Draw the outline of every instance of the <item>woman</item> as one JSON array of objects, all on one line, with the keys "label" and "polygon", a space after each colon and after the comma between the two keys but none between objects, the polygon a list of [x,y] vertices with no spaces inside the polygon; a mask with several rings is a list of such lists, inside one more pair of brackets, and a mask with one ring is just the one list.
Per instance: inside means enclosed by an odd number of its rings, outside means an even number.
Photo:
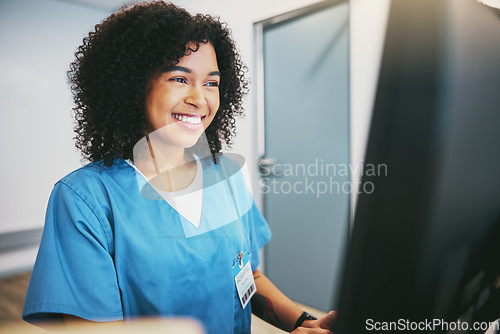
[{"label": "woman", "polygon": [[[234,117],[241,113],[241,100],[247,88],[241,61],[227,28],[215,18],[201,15],[192,16],[183,9],[158,1],[122,9],[95,27],[79,48],[69,73],[75,100],[76,146],[90,163],[65,177],[55,185],[49,201],[43,237],[27,295],[23,317],[30,322],[54,319],[80,319],[103,322],[146,316],[189,316],[198,319],[210,333],[250,333],[251,307],[258,316],[286,330],[327,332],[335,314],[330,314],[319,320],[310,317],[286,297],[258,270],[259,250],[270,238],[270,230],[247,191],[238,162],[221,154],[222,140],[229,145],[234,131]],[[256,288],[251,305],[246,304]]]}]

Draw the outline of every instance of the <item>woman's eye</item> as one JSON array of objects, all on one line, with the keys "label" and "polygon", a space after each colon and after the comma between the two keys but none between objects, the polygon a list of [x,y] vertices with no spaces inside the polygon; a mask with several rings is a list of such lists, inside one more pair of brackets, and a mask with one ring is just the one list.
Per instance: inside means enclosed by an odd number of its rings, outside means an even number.
[{"label": "woman's eye", "polygon": [[214,87],[219,87],[219,83],[215,81],[210,81],[212,82],[209,82],[205,85],[209,86]]},{"label": "woman's eye", "polygon": [[182,78],[173,78],[169,79],[169,81],[182,83],[186,83],[187,82],[186,79]]}]

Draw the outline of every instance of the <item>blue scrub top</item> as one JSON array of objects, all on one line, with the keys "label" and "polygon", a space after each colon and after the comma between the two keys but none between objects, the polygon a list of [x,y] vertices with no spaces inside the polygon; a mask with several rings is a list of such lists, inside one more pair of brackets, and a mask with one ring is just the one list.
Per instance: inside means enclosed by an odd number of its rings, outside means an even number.
[{"label": "blue scrub top", "polygon": [[251,310],[249,304],[244,310],[239,301],[232,269],[240,252],[245,252],[249,257],[253,270],[259,265],[259,250],[272,237],[269,228],[246,188],[238,165],[223,155],[219,165],[208,163],[203,166],[203,200],[202,219],[199,229],[188,222],[153,190],[147,190],[147,185],[142,176],[123,160],[118,160],[110,168],[93,162],[75,171],[56,183],[49,201],[42,240],[26,297],[23,318],[30,322],[52,318],[60,314],[68,314],[94,321],[110,321],[145,316],[187,316],[201,321],[208,333],[250,333]]}]

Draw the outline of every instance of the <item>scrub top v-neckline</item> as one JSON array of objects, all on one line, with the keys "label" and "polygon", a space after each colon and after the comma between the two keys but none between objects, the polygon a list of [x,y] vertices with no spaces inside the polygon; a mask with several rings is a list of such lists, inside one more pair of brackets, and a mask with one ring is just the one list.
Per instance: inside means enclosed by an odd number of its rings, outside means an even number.
[{"label": "scrub top v-neckline", "polygon": [[178,191],[169,192],[160,189],[151,184],[138,168],[128,159],[127,163],[134,168],[136,172],[140,174],[144,179],[170,207],[174,210],[183,218],[182,220],[190,223],[199,230],[201,224],[203,215],[204,192],[203,190],[204,186],[203,168],[200,159],[195,156],[196,166],[196,173],[194,178],[190,184],[185,188]]}]

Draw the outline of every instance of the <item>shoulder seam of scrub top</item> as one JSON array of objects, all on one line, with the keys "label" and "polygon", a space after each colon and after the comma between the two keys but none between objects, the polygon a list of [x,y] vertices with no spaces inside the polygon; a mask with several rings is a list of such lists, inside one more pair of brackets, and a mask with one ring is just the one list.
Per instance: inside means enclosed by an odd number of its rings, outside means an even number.
[{"label": "shoulder seam of scrub top", "polygon": [[94,215],[97,220],[98,221],[101,228],[102,232],[106,239],[107,245],[107,251],[109,252],[110,248],[111,250],[111,245],[107,234],[100,219],[91,206],[82,198],[80,194],[69,185],[65,182],[61,180],[57,182],[60,183],[65,186],[73,192],[77,197],[81,199],[81,200],[89,209]]}]

